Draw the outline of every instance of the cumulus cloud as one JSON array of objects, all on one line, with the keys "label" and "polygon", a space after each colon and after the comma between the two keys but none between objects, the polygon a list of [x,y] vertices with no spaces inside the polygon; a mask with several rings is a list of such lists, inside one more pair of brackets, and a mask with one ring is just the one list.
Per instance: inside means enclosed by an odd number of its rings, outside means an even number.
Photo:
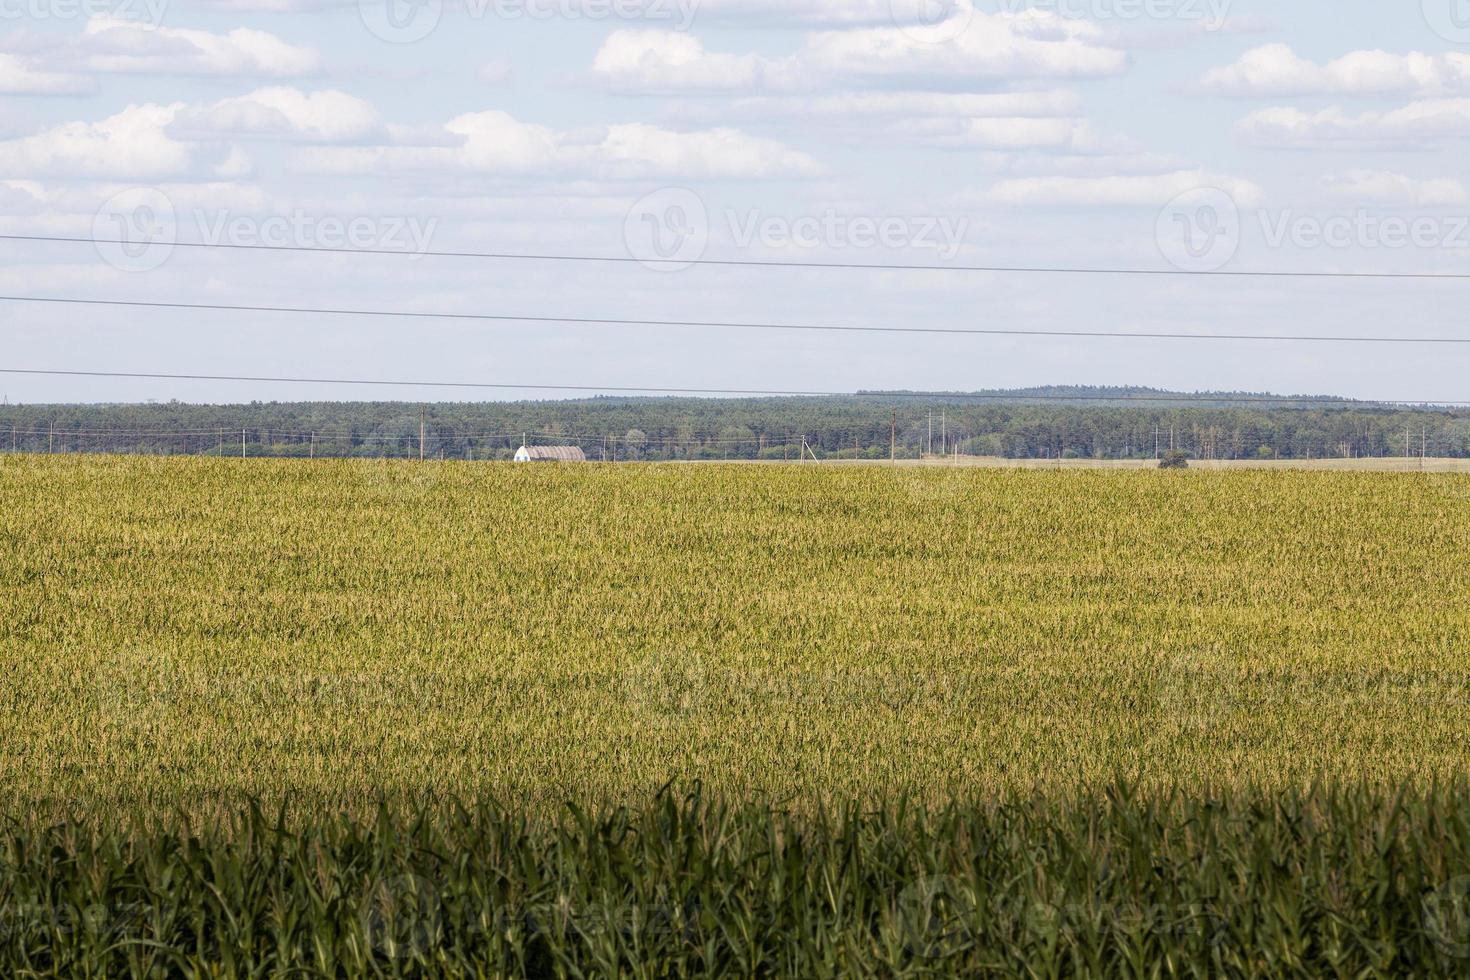
[{"label": "cumulus cloud", "polygon": [[1085,177],[1053,176],[1002,180],[993,185],[982,197],[987,203],[1014,206],[1069,206],[1100,207],[1133,206],[1162,207],[1175,197],[1192,190],[1210,187],[1221,189],[1232,195],[1240,206],[1258,206],[1264,198],[1261,189],[1250,181],[1224,175],[1195,170],[1152,175]]},{"label": "cumulus cloud", "polygon": [[1246,52],[1235,64],[1210,70],[1200,83],[1206,91],[1229,96],[1250,96],[1439,94],[1470,91],[1470,53],[1453,52],[1436,56],[1416,52],[1400,55],[1378,50],[1353,52],[1323,65],[1298,56],[1288,44],[1270,44]]},{"label": "cumulus cloud", "polygon": [[169,75],[208,75],[254,77],[298,77],[320,71],[322,61],[314,50],[289,44],[271,33],[242,27],[222,34],[200,30],[159,27],[111,16],[97,16],[88,20],[81,35],[37,46],[33,38],[30,53],[36,62],[54,71],[104,73],[135,73]]},{"label": "cumulus cloud", "polygon": [[626,92],[801,90],[841,81],[923,88],[942,80],[947,85],[1010,83],[1019,79],[1104,77],[1123,73],[1128,63],[1126,54],[1104,45],[1096,25],[1037,11],[991,14],[964,7],[965,25],[952,37],[925,39],[925,31],[945,28],[867,27],[811,33],[797,52],[786,57],[709,52],[698,38],[670,31],[628,30],[611,33],[593,59],[590,78],[609,89]]},{"label": "cumulus cloud", "polygon": [[[515,0],[515,9],[544,20],[557,16],[608,16],[609,11],[623,21],[673,25],[685,29],[696,16],[701,21],[742,26],[771,27],[831,27],[920,22],[930,0],[622,0],[610,6],[607,0]],[[344,0],[192,0],[201,6],[235,12],[318,12],[344,6]],[[491,6],[484,0],[478,0],[481,9]]]},{"label": "cumulus cloud", "polygon": [[32,181],[2,180],[0,184],[0,214],[11,216],[33,215],[40,212],[45,204],[46,192],[40,183]]},{"label": "cumulus cloud", "polygon": [[778,26],[840,27],[849,26],[870,26],[895,23],[917,23],[922,13],[920,5],[924,0],[701,0],[699,16],[721,21]]},{"label": "cumulus cloud", "polygon": [[591,68],[592,76],[613,89],[644,92],[733,91],[788,86],[794,80],[785,76],[794,69],[795,65],[751,55],[737,55],[708,52],[700,40],[685,33],[660,30],[620,30],[610,34],[594,57]]},{"label": "cumulus cloud", "polygon": [[13,54],[0,53],[0,94],[11,95],[60,95],[89,94],[95,91],[95,83],[87,77],[70,73],[43,70],[33,65],[29,60]]},{"label": "cumulus cloud", "polygon": [[182,106],[174,105],[137,104],[99,122],[69,122],[26,137],[0,142],[0,171],[17,176],[77,176],[149,178],[182,176],[191,172],[196,162],[194,147],[168,136],[167,129]]},{"label": "cumulus cloud", "polygon": [[319,142],[358,142],[385,136],[386,130],[375,108],[365,101],[336,90],[305,92],[291,87],[270,87],[201,107],[192,107],[180,114],[173,130],[191,138],[224,137],[265,138]]},{"label": "cumulus cloud", "polygon": [[1353,170],[1326,176],[1323,180],[1323,188],[1329,197],[1358,205],[1436,207],[1470,205],[1470,192],[1460,180],[1451,178],[1420,179],[1388,171]]},{"label": "cumulus cloud", "polygon": [[715,112],[722,116],[754,119],[785,118],[820,118],[835,117],[864,119],[927,116],[965,118],[1026,118],[1076,116],[1080,107],[1080,98],[1073,92],[1058,90],[1041,90],[1020,92],[972,93],[872,91],[798,98],[759,97],[736,100],[719,106]]},{"label": "cumulus cloud", "polygon": [[758,96],[714,104],[693,102],[680,107],[675,114],[685,119],[739,121],[767,124],[778,121],[801,124],[819,124],[827,135],[854,144],[904,145],[987,150],[1045,150],[1060,154],[1097,154],[1132,150],[1098,134],[1091,125],[1077,116],[1081,100],[1072,92],[1043,90],[1026,92],[964,93],[877,91],[813,97],[789,96]]},{"label": "cumulus cloud", "polygon": [[297,161],[308,171],[341,174],[420,170],[470,172],[498,175],[536,175],[554,171],[599,179],[644,177],[749,178],[806,177],[822,172],[813,158],[773,141],[724,127],[694,132],[677,132],[646,124],[618,124],[587,132],[565,132],[521,121],[502,111],[486,111],[458,116],[443,128],[457,141],[457,146],[389,145],[349,148],[314,148],[302,152]]},{"label": "cumulus cloud", "polygon": [[1338,106],[1312,112],[1290,107],[1271,108],[1251,114],[1237,125],[1237,135],[1245,142],[1258,147],[1283,149],[1404,148],[1430,146],[1470,137],[1470,98],[1418,100],[1397,109],[1350,114]]},{"label": "cumulus cloud", "polygon": [[1018,78],[1086,78],[1114,76],[1127,70],[1127,54],[1104,45],[1104,34],[1095,24],[1036,10],[1016,14],[984,12],[968,8],[964,28],[949,41],[950,23],[928,28],[885,27],[821,32],[809,37],[799,56],[805,67],[826,77],[898,80],[941,77],[958,80],[1014,80]]}]

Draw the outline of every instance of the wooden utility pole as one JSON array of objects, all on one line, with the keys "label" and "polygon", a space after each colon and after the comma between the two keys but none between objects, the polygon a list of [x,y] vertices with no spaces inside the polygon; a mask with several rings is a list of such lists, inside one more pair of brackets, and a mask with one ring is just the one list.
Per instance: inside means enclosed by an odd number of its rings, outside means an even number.
[{"label": "wooden utility pole", "polygon": [[892,413],[891,430],[890,457],[890,462],[896,466],[896,408]]},{"label": "wooden utility pole", "polygon": [[425,409],[421,407],[421,419],[419,445],[419,461],[423,463],[425,456],[425,433],[426,429],[425,414]]}]

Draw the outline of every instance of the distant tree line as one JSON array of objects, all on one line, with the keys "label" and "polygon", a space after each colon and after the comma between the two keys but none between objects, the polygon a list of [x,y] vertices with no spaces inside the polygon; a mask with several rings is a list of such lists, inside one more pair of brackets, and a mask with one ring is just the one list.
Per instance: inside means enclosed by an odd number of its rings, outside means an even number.
[{"label": "distant tree line", "polygon": [[893,444],[900,459],[945,453],[1031,459],[1055,458],[1150,459],[1175,448],[1196,459],[1287,459],[1400,456],[1470,457],[1470,410],[1424,410],[1308,399],[1286,404],[1257,401],[1258,396],[1230,392],[1193,396],[1188,402],[1142,389],[1068,389],[969,395],[870,395],[810,398],[709,399],[683,398],[599,398],[571,401],[410,405],[392,402],[257,402],[246,405],[145,404],[0,406],[0,452],[88,452],[210,455],[396,457],[476,459],[509,459],[523,439],[533,444],[577,444],[594,460],[798,459],[806,446],[820,458],[887,459]]}]

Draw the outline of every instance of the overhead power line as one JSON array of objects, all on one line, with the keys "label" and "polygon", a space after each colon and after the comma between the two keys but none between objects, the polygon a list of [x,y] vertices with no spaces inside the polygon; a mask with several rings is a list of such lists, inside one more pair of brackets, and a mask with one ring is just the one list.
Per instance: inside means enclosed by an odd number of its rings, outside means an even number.
[{"label": "overhead power line", "polygon": [[1029,402],[1081,402],[1150,403],[1295,404],[1313,406],[1347,405],[1370,409],[1376,407],[1456,407],[1470,405],[1470,401],[1403,399],[1353,399],[1306,396],[1232,396],[1227,394],[1085,395],[998,393],[863,392],[741,388],[717,388],[505,383],[388,379],[362,379],[143,372],[95,371],[68,369],[0,368],[0,374],[162,380],[209,381],[498,390],[509,391],[566,391],[644,395],[715,395],[761,397],[900,398],[939,401],[979,400],[1023,404]]},{"label": "overhead power line", "polygon": [[1121,339],[1149,339],[1278,342],[1469,345],[1470,337],[1408,337],[1341,335],[1266,335],[1262,334],[1044,330],[1002,328],[876,327],[831,325],[593,317],[326,308],[25,296],[0,296],[0,301],[29,303],[224,312],[237,312],[357,317],[375,317],[518,323],[544,323],[578,325],[675,327],[683,328],[890,334],[914,334]]},{"label": "overhead power line", "polygon": [[[1425,280],[1470,280],[1470,273],[1384,273],[1234,270],[1201,271],[1194,270],[1053,266],[995,266],[952,264],[862,263],[823,261],[737,259],[668,259],[649,257],[575,254],[386,249],[214,242],[158,242],[174,248],[277,252],[380,255],[486,259],[491,260],[598,263],[653,265],[891,271],[992,273],[999,274],[1114,276],[1168,276],[1242,278]],[[101,245],[136,246],[140,243],[117,239],[29,235],[0,235],[0,240]]]}]

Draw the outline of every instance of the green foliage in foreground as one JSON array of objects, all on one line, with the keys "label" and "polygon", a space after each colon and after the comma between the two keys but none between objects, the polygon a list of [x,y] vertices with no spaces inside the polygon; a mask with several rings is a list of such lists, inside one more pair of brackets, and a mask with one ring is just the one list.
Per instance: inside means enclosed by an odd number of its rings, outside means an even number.
[{"label": "green foliage in foreground", "polygon": [[319,818],[287,829],[257,809],[238,814],[231,826],[123,832],[74,823],[29,836],[12,830],[0,846],[0,972],[7,976],[798,976],[1188,976],[1357,977],[1461,974],[1470,963],[1470,788],[1388,792],[1364,788],[1214,798],[1136,795],[1122,788],[1064,801],[1037,797],[935,810],[904,806],[800,816],[667,794],[640,808],[587,815],[573,808],[546,824],[498,807],[432,805],[412,816],[386,806],[373,818]]}]

